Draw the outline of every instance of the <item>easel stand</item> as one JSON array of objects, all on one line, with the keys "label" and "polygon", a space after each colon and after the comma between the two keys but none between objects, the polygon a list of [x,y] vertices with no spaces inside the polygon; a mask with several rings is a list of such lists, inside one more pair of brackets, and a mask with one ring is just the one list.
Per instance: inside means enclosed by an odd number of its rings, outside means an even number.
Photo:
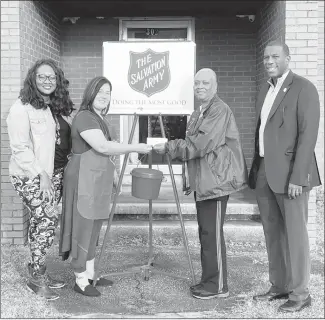
[{"label": "easel stand", "polygon": [[[172,273],[164,272],[154,268],[159,264],[154,262],[152,238],[152,224],[153,220],[152,213],[152,200],[149,200],[149,258],[147,264],[140,266],[136,266],[128,270],[121,272],[117,272],[105,274],[106,275],[117,275],[140,274],[144,275],[144,280],[149,280],[150,273],[160,274],[176,278],[189,280],[188,277],[176,275]],[[182,236],[188,259],[188,261],[191,273],[192,283],[195,284],[195,276],[189,250],[187,238],[178,195],[175,180],[171,163],[170,157],[167,153],[167,160],[172,183],[176,204],[180,223],[182,232]],[[108,236],[114,215],[118,197],[122,183],[123,177],[128,159],[129,154],[125,154],[123,163],[116,192],[110,214],[100,254],[97,265],[97,269],[95,273],[95,279],[98,279],[99,267],[108,240]],[[128,143],[131,145],[134,134],[139,115],[135,114]],[[166,137],[161,113],[159,115],[159,120],[163,139]],[[149,168],[152,168],[152,154],[149,152]],[[97,281],[95,280],[94,279],[93,286],[95,286]]]}]

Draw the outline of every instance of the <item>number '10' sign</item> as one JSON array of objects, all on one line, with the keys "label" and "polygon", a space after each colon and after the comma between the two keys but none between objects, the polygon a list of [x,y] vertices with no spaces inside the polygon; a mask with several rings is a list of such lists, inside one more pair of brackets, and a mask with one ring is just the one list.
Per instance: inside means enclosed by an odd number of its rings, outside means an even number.
[{"label": "number '10' sign", "polygon": [[152,28],[146,28],[146,35],[149,36],[153,36],[158,35],[158,29]]}]

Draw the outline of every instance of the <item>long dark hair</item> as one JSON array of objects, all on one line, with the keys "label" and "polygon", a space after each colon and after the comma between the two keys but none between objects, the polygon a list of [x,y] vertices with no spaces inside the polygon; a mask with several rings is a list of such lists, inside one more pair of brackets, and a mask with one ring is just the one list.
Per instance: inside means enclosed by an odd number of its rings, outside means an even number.
[{"label": "long dark hair", "polygon": [[57,115],[69,116],[72,112],[74,110],[73,105],[74,105],[70,98],[68,89],[69,81],[65,77],[63,71],[57,66],[56,62],[51,59],[40,59],[29,69],[24,82],[23,87],[20,92],[19,97],[23,104],[31,104],[34,108],[39,109],[46,109],[47,105],[44,100],[41,94],[38,90],[36,84],[36,75],[38,68],[43,65],[47,65],[51,67],[54,71],[57,78],[56,83],[57,85],[55,91],[50,95],[51,105],[52,112]]},{"label": "long dark hair", "polygon": [[[84,92],[79,112],[84,111],[88,111],[94,114],[97,119],[98,117],[99,123],[104,133],[110,138],[110,134],[107,130],[106,126],[102,124],[103,120],[100,117],[95,111],[93,107],[93,104],[94,100],[100,89],[104,84],[109,84],[111,92],[112,90],[112,84],[106,77],[100,76],[93,78],[87,85]],[[110,103],[110,101],[107,106],[101,114],[104,118],[107,114],[109,109]]]},{"label": "long dark hair", "polygon": [[[94,78],[90,81],[86,87],[84,92],[83,97],[79,111],[80,110],[86,110],[90,111],[95,114],[97,114],[93,108],[93,104],[94,100],[100,89],[104,84],[109,84],[110,88],[111,91],[112,89],[112,84],[106,77],[100,76]],[[107,106],[103,112],[102,113],[103,116],[106,116],[108,112],[110,104],[110,101]]]}]

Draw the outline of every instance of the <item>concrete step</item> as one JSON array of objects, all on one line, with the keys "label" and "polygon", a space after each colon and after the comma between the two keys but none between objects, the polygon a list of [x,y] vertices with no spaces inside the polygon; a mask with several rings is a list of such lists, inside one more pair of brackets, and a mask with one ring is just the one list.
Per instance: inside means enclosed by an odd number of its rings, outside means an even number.
[{"label": "concrete step", "polygon": [[[259,221],[260,217],[258,207],[255,198],[254,192],[248,188],[245,189],[232,195],[231,194],[228,202],[226,214],[226,220],[236,221],[245,220]],[[146,200],[136,198],[132,196],[131,185],[123,185],[121,194],[118,198],[114,216],[114,220],[120,221],[127,220],[148,220],[149,210],[149,202]],[[169,184],[163,184],[161,187],[158,199],[152,201],[152,211],[154,220],[178,220],[178,213],[172,186]],[[196,208],[193,195],[185,196],[182,191],[181,186],[177,186],[177,190],[180,203],[181,211],[182,215],[185,220],[196,220]]]},{"label": "concrete step", "polygon": [[[248,188],[240,192],[234,194],[230,196],[227,207],[226,218],[228,220],[254,220],[259,219],[259,212],[254,193],[253,191]],[[146,220],[149,213],[149,202],[146,200],[139,199],[132,196],[131,187],[130,185],[122,185],[122,193],[118,198],[115,213],[115,218],[120,220],[127,219],[141,219]],[[158,199],[152,201],[152,209],[153,215],[155,220],[163,219],[167,219],[171,220],[178,219],[178,213],[176,205],[175,198],[171,184],[166,184],[161,186],[161,187]],[[196,220],[196,208],[193,195],[185,196],[182,191],[181,187],[177,186],[178,195],[182,214],[186,220]]]},{"label": "concrete step", "polygon": [[[117,203],[116,208],[115,214],[140,215],[149,215],[149,207],[148,203]],[[257,204],[246,204],[232,203],[228,203],[226,214],[238,216],[243,215],[251,216],[252,215],[259,215]],[[153,202],[152,211],[154,215],[177,215],[178,213],[176,203],[169,203]],[[196,215],[195,203],[180,203],[181,209],[183,215]]]}]

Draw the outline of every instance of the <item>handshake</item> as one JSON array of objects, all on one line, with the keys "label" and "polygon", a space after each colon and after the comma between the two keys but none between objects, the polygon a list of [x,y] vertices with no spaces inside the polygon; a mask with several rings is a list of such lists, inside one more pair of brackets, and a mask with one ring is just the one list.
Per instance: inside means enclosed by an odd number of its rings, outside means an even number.
[{"label": "handshake", "polygon": [[141,153],[148,153],[152,150],[159,154],[165,154],[166,152],[166,142],[168,141],[167,138],[160,138],[152,137],[148,137],[147,140],[147,144],[141,144],[146,151],[138,152]]},{"label": "handshake", "polygon": [[164,143],[160,143],[155,145],[154,144],[153,149],[154,151],[159,154],[165,154],[166,152],[166,144]]},{"label": "handshake", "polygon": [[157,153],[160,154],[165,154],[166,152],[166,148],[165,143],[159,143],[154,145],[141,143],[137,145],[136,151],[139,153],[146,154],[153,150]]}]

